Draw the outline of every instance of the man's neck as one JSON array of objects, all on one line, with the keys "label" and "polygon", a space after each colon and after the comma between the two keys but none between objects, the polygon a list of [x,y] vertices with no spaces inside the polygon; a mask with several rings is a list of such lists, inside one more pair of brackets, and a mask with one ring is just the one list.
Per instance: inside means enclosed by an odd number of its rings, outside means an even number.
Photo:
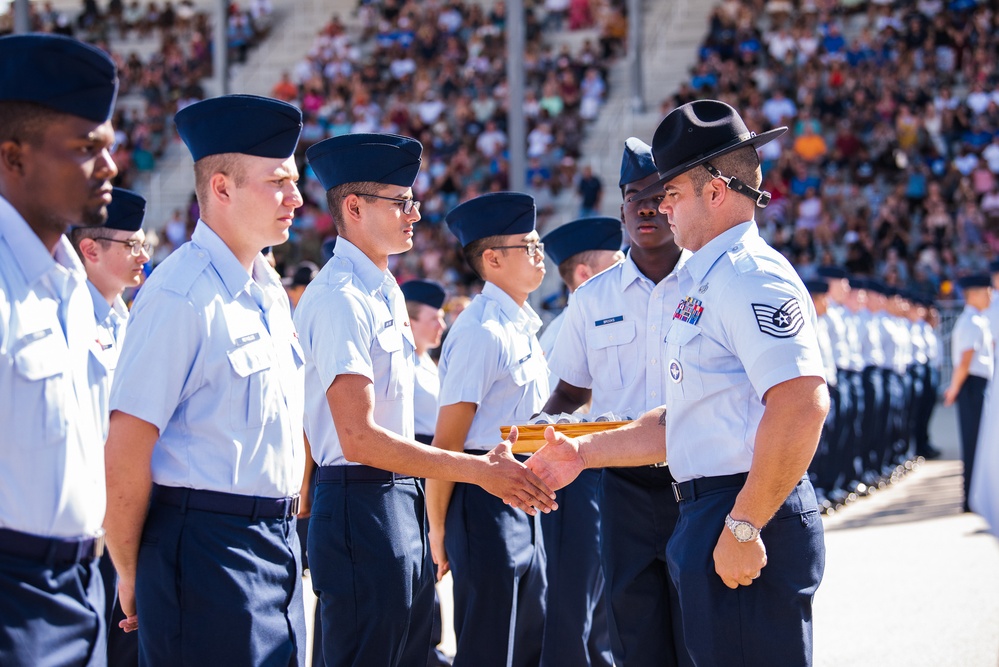
[{"label": "man's neck", "polygon": [[657,284],[672,272],[678,261],[682,250],[673,243],[656,248],[650,249],[645,249],[632,245],[630,252],[631,257],[637,267],[642,274]]}]

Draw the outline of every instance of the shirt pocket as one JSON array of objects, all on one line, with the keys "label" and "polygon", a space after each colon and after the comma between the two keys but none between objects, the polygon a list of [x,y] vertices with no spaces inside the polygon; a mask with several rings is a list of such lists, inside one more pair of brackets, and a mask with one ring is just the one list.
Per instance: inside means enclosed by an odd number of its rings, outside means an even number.
[{"label": "shirt pocket", "polygon": [[15,380],[10,403],[11,412],[5,424],[14,425],[14,439],[22,447],[27,449],[50,448],[65,440],[68,426],[66,401],[72,400],[72,387],[65,371],[69,366],[68,350],[53,329],[46,329],[26,335],[14,344],[13,365]]},{"label": "shirt pocket", "polygon": [[526,359],[522,359],[514,363],[510,368],[510,373],[518,395],[518,401],[513,414],[514,423],[523,423],[542,408],[547,397],[541,395],[541,382],[547,379],[547,369],[542,362],[542,358],[539,352],[534,352]]},{"label": "shirt pocket", "polygon": [[601,382],[605,382],[608,389],[620,389],[630,385],[634,380],[637,371],[634,351],[626,348],[633,345],[636,335],[636,326],[634,321],[623,321],[594,327],[587,330],[586,335],[591,377],[599,377]]},{"label": "shirt pocket", "polygon": [[265,395],[269,388],[270,374],[265,372],[272,368],[274,361],[268,342],[262,337],[227,351],[229,363],[235,376],[232,380],[230,391],[230,418],[232,428],[240,430],[259,428],[265,421],[271,421],[276,415],[276,408],[265,402]]},{"label": "shirt pocket", "polygon": [[666,375],[667,393],[674,398],[682,400],[695,400],[703,397],[703,386],[700,371],[700,349],[703,338],[699,326],[674,319],[665,337],[666,349]]},{"label": "shirt pocket", "polygon": [[[401,333],[392,326],[377,334],[376,338],[377,344],[385,356],[385,362],[384,389],[381,393],[381,397],[388,400],[398,400],[403,394],[403,383],[404,369],[406,362],[404,350],[404,339]],[[378,377],[376,373],[375,382],[378,383]]]}]

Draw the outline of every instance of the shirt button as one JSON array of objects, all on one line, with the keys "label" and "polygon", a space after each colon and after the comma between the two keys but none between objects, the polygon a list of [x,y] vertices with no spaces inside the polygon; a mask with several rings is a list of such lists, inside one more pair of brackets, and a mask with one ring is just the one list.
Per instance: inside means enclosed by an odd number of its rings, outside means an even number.
[{"label": "shirt button", "polygon": [[610,341],[614,340],[614,336],[612,335],[611,334],[608,338],[609,342]]},{"label": "shirt button", "polygon": [[657,364],[657,359],[653,358],[651,361],[652,366]]},{"label": "shirt button", "polygon": [[657,394],[655,391],[652,391],[650,394],[651,397],[654,398],[658,395]]},{"label": "shirt button", "polygon": [[652,331],[656,331],[657,330],[657,326],[653,324],[650,328]]}]

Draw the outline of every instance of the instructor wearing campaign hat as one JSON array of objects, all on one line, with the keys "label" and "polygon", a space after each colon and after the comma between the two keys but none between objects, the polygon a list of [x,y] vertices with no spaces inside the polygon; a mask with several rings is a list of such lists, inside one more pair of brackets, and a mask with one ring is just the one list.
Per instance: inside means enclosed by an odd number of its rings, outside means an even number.
[{"label": "instructor wearing campaign hat", "polygon": [[695,665],[809,665],[812,660],[811,603],[824,569],[823,533],[814,491],[806,475],[830,404],[816,334],[816,316],[806,289],[788,262],[761,238],[754,219],[755,209],[766,204],[756,147],[783,134],[783,127],[758,135],[751,133],[735,109],[719,101],[701,100],[680,106],[662,121],[653,138],[653,152],[659,180],[637,196],[662,191],[660,211],[666,214],[678,244],[694,253],[677,274],[681,297],[664,336],[667,379],[664,410],[652,411],[625,428],[573,439],[547,431],[549,444],[528,462],[548,482],[559,485],[583,467],[646,463],[667,459],[675,479],[674,492],[680,504],[680,519],[666,550],[670,573],[679,593],[686,646]]},{"label": "instructor wearing campaign hat", "polygon": [[110,122],[118,88],[116,67],[106,52],[73,39],[45,33],[0,37],[0,397],[0,589],[0,665],[102,665],[105,661],[104,595],[97,564],[103,549],[102,523],[105,515],[103,417],[107,409],[104,371],[93,350],[97,333],[85,269],[64,234],[70,225],[93,226],[104,223],[117,169],[110,155],[115,136]]},{"label": "instructor wearing campaign hat", "polygon": [[301,111],[292,105],[259,96],[232,95],[204,100],[179,111],[174,121],[194,160],[195,184],[201,215],[190,241],[176,250],[150,275],[135,301],[112,389],[110,431],[107,442],[108,540],[120,579],[119,590],[125,630],[139,630],[140,663],[158,665],[303,665],[305,628],[296,517],[304,470],[303,422],[304,362],[281,279],[261,254],[262,248],[286,242],[295,211],[302,204],[294,155],[301,126]]}]

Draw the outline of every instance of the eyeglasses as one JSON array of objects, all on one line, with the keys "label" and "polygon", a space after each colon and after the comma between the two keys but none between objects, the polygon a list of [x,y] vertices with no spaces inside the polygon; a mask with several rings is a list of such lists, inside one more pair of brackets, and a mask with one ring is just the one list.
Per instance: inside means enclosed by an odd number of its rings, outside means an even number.
[{"label": "eyeglasses", "polygon": [[152,245],[147,242],[143,243],[133,240],[124,241],[110,238],[108,237],[94,237],[95,240],[101,240],[125,245],[129,247],[131,256],[138,257],[144,252],[146,255],[150,255]]},{"label": "eyeglasses", "polygon": [[421,202],[413,199],[395,198],[371,194],[353,193],[357,196],[362,197],[367,197],[385,200],[395,202],[401,206],[402,212],[405,216],[411,214],[414,209],[419,212]]},{"label": "eyeglasses", "polygon": [[539,252],[543,253],[545,243],[538,241],[533,241],[526,244],[514,245],[494,246],[489,248],[494,250],[499,249],[524,249],[529,257],[535,257]]}]

